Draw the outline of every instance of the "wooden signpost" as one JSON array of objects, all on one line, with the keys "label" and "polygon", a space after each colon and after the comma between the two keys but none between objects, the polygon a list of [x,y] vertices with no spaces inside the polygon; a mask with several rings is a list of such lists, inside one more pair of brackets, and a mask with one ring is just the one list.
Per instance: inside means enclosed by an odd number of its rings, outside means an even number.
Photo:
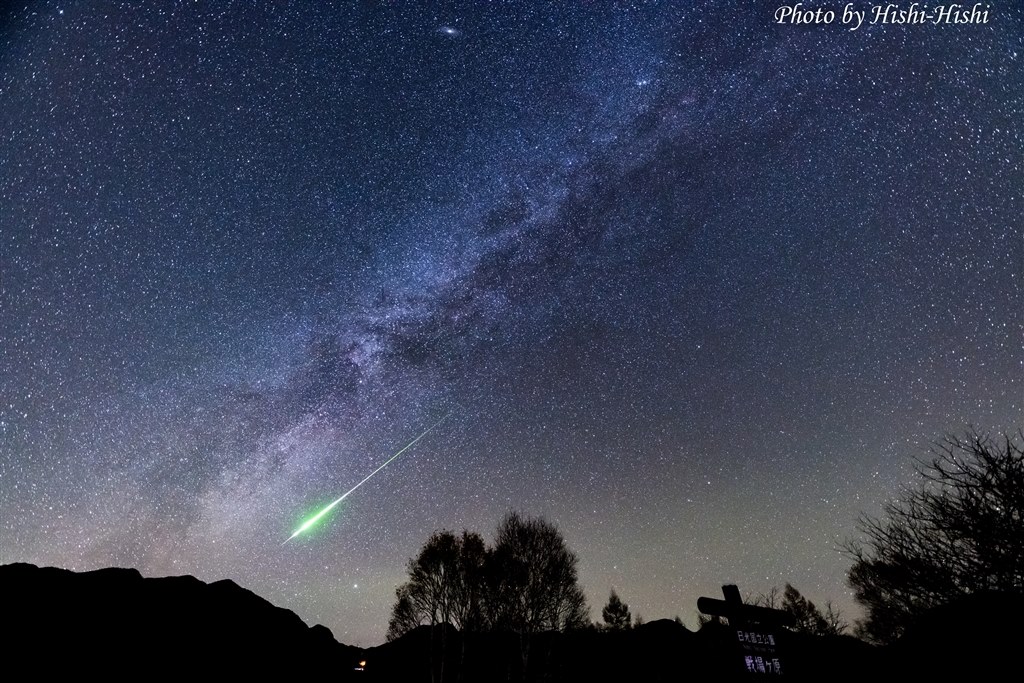
[{"label": "wooden signpost", "polygon": [[780,653],[778,636],[783,627],[792,626],[794,622],[792,615],[785,611],[764,607],[744,604],[736,585],[724,585],[722,589],[725,600],[702,597],[698,599],[697,606],[702,613],[728,619],[730,630],[734,635],[739,661],[747,673],[757,675],[783,675],[786,668],[784,656]]}]

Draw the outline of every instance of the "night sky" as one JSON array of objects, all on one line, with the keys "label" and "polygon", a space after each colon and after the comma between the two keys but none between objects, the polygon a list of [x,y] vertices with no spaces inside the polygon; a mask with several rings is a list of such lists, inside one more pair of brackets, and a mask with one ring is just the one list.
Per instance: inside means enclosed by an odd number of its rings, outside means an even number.
[{"label": "night sky", "polygon": [[[1024,8],[1018,3],[992,1],[987,25],[791,26],[771,22],[778,3],[758,2],[409,4],[24,2],[0,11],[0,562],[24,561],[81,570],[111,565],[138,567],[145,575],[193,574],[207,581],[229,578],[355,645],[379,644],[406,562],[434,529],[476,529],[489,540],[500,518],[512,508],[553,521],[580,558],[580,576],[596,620],[611,588],[647,620],[677,615],[694,628],[696,599],[732,581],[751,594],[790,582],[817,603],[830,599],[855,618],[838,543],[908,483],[929,442],[969,424],[999,432],[1024,426],[1024,197]],[[446,421],[352,495],[315,532],[281,545],[307,514],[342,494],[445,414]]]}]

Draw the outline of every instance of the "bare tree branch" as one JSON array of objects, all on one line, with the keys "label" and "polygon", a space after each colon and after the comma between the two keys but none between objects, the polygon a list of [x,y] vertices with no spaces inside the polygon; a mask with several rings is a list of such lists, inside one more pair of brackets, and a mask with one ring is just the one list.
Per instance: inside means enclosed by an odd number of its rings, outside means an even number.
[{"label": "bare tree branch", "polygon": [[961,595],[985,589],[1011,591],[1024,586],[1024,433],[995,439],[973,430],[962,436],[950,435],[933,445],[928,459],[918,460],[915,468],[922,481],[917,488],[905,490],[900,499],[887,503],[879,520],[862,515],[856,524],[862,539],[847,540],[842,549],[854,561],[847,578],[857,600],[866,608],[867,618],[858,625],[858,634],[878,642],[892,642],[918,613]]}]

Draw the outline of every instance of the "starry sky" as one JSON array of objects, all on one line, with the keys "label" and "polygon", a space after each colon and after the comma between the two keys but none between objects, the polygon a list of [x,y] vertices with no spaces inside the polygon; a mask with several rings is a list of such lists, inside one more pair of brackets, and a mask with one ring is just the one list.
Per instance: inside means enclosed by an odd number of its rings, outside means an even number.
[{"label": "starry sky", "polygon": [[[354,645],[379,644],[405,563],[434,529],[475,529],[489,539],[502,515],[513,508],[554,521],[580,559],[580,576],[596,619],[612,587],[647,620],[677,615],[694,628],[696,599],[734,581],[747,594],[790,582],[817,603],[830,599],[855,618],[838,543],[908,483],[929,442],[969,424],[996,432],[1024,426],[1022,266],[1024,262],[1024,8],[993,1],[986,26],[791,26],[772,23],[776,2],[603,3],[19,2],[0,10],[0,560],[78,568],[136,566],[145,574],[230,578]],[[340,495],[445,414],[448,420],[349,497],[316,532],[281,545],[306,514]]]}]

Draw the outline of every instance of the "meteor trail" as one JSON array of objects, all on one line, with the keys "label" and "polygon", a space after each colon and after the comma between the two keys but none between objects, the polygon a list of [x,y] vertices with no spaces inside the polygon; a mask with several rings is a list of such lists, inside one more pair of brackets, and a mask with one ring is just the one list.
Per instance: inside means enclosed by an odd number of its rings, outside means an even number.
[{"label": "meteor trail", "polygon": [[282,545],[287,543],[313,526],[336,506],[368,480],[407,450],[417,443],[421,439],[447,419],[447,414],[405,446],[399,450],[387,460],[348,491],[326,506],[296,529],[292,534]]}]

